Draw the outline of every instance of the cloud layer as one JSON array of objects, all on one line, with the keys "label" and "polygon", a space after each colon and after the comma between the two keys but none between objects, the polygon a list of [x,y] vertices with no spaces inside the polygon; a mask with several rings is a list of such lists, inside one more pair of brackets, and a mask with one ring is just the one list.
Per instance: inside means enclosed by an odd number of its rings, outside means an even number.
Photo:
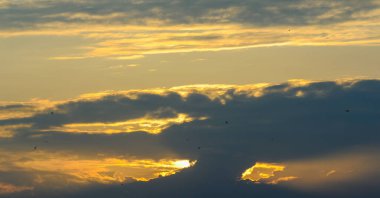
[{"label": "cloud layer", "polygon": [[265,1],[251,0],[253,1],[235,0],[203,1],[197,0],[193,1],[179,0],[174,1],[162,0],[158,1],[148,0],[130,0],[126,1],[118,0],[110,2],[106,1],[84,0],[80,1],[62,0],[58,1],[44,0],[32,0],[27,2],[23,1],[5,0],[0,4],[2,8],[1,13],[8,17],[2,19],[2,27],[20,27],[32,25],[39,25],[39,23],[64,22],[75,23],[107,23],[130,24],[140,24],[152,20],[161,21],[168,24],[231,23],[236,23],[249,24],[261,26],[286,25],[296,25],[325,24],[342,22],[352,20],[357,20],[360,14],[375,10],[378,2],[375,0],[317,1],[303,0],[289,1],[273,0]]},{"label": "cloud layer", "polygon": [[375,0],[317,1],[306,0],[286,1],[277,0],[263,1],[234,1],[230,0],[208,1],[189,1],[183,0],[169,1],[165,0],[159,1],[136,0],[124,1],[94,1],[90,0],[76,1],[52,1],[48,0],[14,1],[5,0],[0,3],[0,37],[5,38],[25,36],[75,36],[91,41],[92,45],[84,44],[80,47],[80,52],[64,54],[50,58],[54,60],[64,60],[102,57],[120,59],[132,59],[141,58],[146,55],[167,53],[222,50],[252,47],[294,45],[378,45],[379,41],[378,31],[379,23],[379,2]]},{"label": "cloud layer", "polygon": [[[62,162],[82,164],[84,168],[90,163],[95,164],[109,163],[113,158],[127,164],[137,160],[148,162],[181,159],[197,160],[196,165],[173,176],[158,179],[147,183],[133,183],[123,187],[96,184],[95,180],[87,195],[99,191],[104,192],[116,192],[115,197],[121,196],[120,192],[126,190],[136,196],[149,197],[149,192],[161,195],[175,195],[183,190],[191,197],[204,193],[214,193],[227,196],[236,193],[242,197],[257,195],[276,197],[280,192],[290,196],[303,195],[316,191],[326,197],[326,192],[344,196],[358,197],[360,195],[350,192],[364,185],[368,187],[360,189],[369,197],[379,195],[373,185],[365,185],[379,182],[376,177],[366,177],[380,166],[380,161],[372,155],[380,146],[380,137],[378,132],[380,109],[378,102],[380,98],[380,80],[348,80],[344,81],[318,82],[292,81],[282,84],[198,86],[190,86],[167,89],[141,90],[87,95],[75,100],[59,102],[52,107],[23,118],[8,118],[0,121],[2,127],[12,127],[12,135],[0,139],[2,149],[8,154],[5,161],[1,163],[2,175],[0,182],[7,189],[19,187],[27,192],[33,187],[37,191],[45,189],[35,185],[36,178],[42,170],[50,170],[51,178],[57,179],[59,174],[71,180],[78,180],[78,176],[69,171],[57,173],[56,169],[38,168],[54,166],[54,161],[37,157],[33,152],[49,153],[53,156],[59,156]],[[274,177],[279,181],[277,185],[257,184],[238,180],[244,171],[256,163],[254,162],[281,163],[286,169]],[[142,127],[138,130],[121,132],[124,125],[114,133],[106,132],[110,124],[139,119],[161,119],[176,118],[180,113],[192,119],[169,123],[159,134],[153,134]],[[84,124],[89,125],[104,123],[103,128],[104,133],[90,133],[81,127],[74,131],[65,130],[68,125]],[[10,179],[25,177],[30,174],[32,178],[28,184]],[[27,152],[33,153],[27,158],[15,158],[10,156]],[[34,171],[17,165],[22,162],[34,166]],[[336,181],[345,181],[335,184],[333,190],[324,184]],[[314,184],[319,181],[317,189],[306,187],[307,182]],[[113,177],[118,171],[112,168],[108,176]],[[308,171],[321,172],[321,175],[308,175]],[[22,107],[5,106],[1,109],[18,108]],[[294,180],[286,181],[288,177],[298,177]],[[216,192],[222,185],[224,190]]]}]

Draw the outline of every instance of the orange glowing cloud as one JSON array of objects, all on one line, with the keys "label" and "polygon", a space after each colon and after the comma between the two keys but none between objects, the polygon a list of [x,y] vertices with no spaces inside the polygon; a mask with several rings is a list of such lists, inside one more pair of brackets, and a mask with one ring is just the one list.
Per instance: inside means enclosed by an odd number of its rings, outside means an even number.
[{"label": "orange glowing cloud", "polygon": [[[137,181],[148,181],[160,177],[172,175],[183,169],[193,166],[196,162],[185,159],[164,159],[160,160],[142,159],[137,159],[133,158],[129,159],[103,156],[93,157],[74,156],[62,153],[51,153],[37,150],[33,152],[13,152],[1,151],[0,170],[5,171],[21,171],[33,173],[37,177],[33,180],[38,184],[49,183],[50,180],[54,179],[54,176],[59,177],[63,175],[67,176],[66,181],[60,181],[62,182],[83,184],[96,183],[112,184],[113,183]],[[17,191],[17,189],[25,190],[30,188],[17,188],[14,186],[0,184],[0,191]],[[49,173],[49,176],[44,176],[44,173]]]},{"label": "orange glowing cloud", "polygon": [[273,179],[277,172],[281,172],[285,170],[285,166],[281,164],[267,163],[259,162],[255,164],[255,165],[248,169],[244,172],[243,173],[241,177],[242,180],[248,180],[252,181],[256,183],[262,183],[277,184],[278,182],[291,180],[296,179],[296,177],[290,176],[291,177],[286,177],[273,180]]},{"label": "orange glowing cloud", "polygon": [[[45,131],[52,130],[66,132],[78,133],[82,132],[89,133],[103,133],[110,134],[127,132],[131,132],[142,131],[154,134],[157,134],[161,132],[165,129],[173,125],[177,124],[181,124],[195,120],[196,119],[184,114],[178,114],[177,117],[171,118],[153,118],[147,117],[129,120],[124,122],[106,123],[85,123],[67,124],[61,127],[57,127],[51,128]],[[208,119],[206,118],[196,118],[199,119]]]},{"label": "orange glowing cloud", "polygon": [[108,158],[96,160],[61,158],[55,158],[57,159],[37,160],[29,161],[15,164],[19,167],[24,169],[28,168],[37,171],[47,171],[59,174],[66,174],[75,177],[79,183],[95,182],[102,183],[108,183],[123,182],[128,178],[132,178],[137,181],[146,181],[163,176],[168,176],[174,174],[184,168],[188,168],[194,164],[188,160],[162,160],[158,161],[148,160],[129,160],[113,158]]},{"label": "orange glowing cloud", "polygon": [[362,181],[368,179],[371,175],[375,175],[380,164],[380,159],[377,155],[377,150],[365,149],[364,150],[354,151],[343,153],[339,153],[317,158],[311,159],[289,161],[280,163],[268,163],[258,162],[252,167],[243,172],[241,178],[243,180],[249,180],[256,183],[275,184],[306,191],[322,190],[327,190],[340,183],[353,183],[356,181]]},{"label": "orange glowing cloud", "polygon": [[[6,30],[0,31],[0,37],[7,38],[26,36],[75,36],[93,40],[94,45],[84,45],[80,48],[83,52],[74,54],[70,53],[48,58],[51,60],[75,60],[89,58],[134,59],[142,58],[147,55],[158,54],[192,52],[229,50],[260,47],[283,46],[338,46],[361,45],[377,45],[380,40],[373,28],[379,27],[378,19],[379,15],[378,12],[372,21],[352,21],[339,24],[329,25],[321,25],[293,27],[288,31],[289,27],[262,27],[246,26],[239,24],[227,24],[223,25],[211,24],[171,25],[159,23],[147,22],[143,26],[131,25],[125,25],[121,26],[115,25],[85,24],[66,24],[61,22],[40,25],[38,29],[28,30]],[[74,14],[73,16],[78,16],[86,17],[83,14]],[[116,14],[109,16],[118,16]]]}]

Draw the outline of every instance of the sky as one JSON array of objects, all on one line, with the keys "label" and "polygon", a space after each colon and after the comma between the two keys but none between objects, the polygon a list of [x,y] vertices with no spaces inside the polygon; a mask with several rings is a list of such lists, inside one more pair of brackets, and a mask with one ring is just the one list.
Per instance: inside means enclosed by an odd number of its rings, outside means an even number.
[{"label": "sky", "polygon": [[379,197],[380,139],[379,133],[380,121],[380,0],[119,0],[0,0],[0,131],[0,197],[80,198],[159,197],[344,197]]}]

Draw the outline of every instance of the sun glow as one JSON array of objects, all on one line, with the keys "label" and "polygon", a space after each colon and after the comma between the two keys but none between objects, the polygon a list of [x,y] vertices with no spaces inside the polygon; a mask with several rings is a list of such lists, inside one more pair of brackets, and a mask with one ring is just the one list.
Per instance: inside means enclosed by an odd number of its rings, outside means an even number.
[{"label": "sun glow", "polygon": [[[37,172],[37,173],[41,172],[36,180],[39,184],[48,182],[57,179],[61,182],[82,184],[97,183],[109,184],[122,182],[144,181],[148,181],[156,178],[169,176],[177,173],[183,169],[193,166],[197,162],[184,159],[163,159],[159,160],[145,159],[139,159],[117,158],[110,157],[100,158],[90,158],[60,154],[51,154],[41,151],[37,151],[33,153],[18,153],[18,156],[14,156],[9,154],[0,155],[0,157],[13,158],[8,160],[14,161],[13,166],[28,171]],[[48,172],[53,175],[44,176],[42,172]],[[0,169],[5,168],[5,164],[3,168],[0,160]],[[23,156],[29,156],[28,160]],[[56,174],[57,178],[51,176]]]},{"label": "sun glow", "polygon": [[174,166],[178,168],[188,168],[192,166],[196,163],[196,161],[192,162],[188,160],[181,160],[174,162]]}]

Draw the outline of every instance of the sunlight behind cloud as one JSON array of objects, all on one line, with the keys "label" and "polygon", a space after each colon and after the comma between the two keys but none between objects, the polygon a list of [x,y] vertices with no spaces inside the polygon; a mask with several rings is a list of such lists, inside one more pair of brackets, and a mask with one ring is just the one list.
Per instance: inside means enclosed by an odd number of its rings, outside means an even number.
[{"label": "sunlight behind cloud", "polygon": [[258,162],[252,167],[243,172],[241,178],[243,180],[249,180],[255,183],[272,184],[276,184],[305,191],[323,191],[328,190],[341,183],[353,183],[356,181],[364,181],[376,173],[380,163],[380,158],[376,155],[377,150],[367,149],[334,154],[313,159],[297,160],[278,163],[268,163]]},{"label": "sunlight behind cloud", "polygon": [[176,124],[181,124],[185,123],[190,122],[196,119],[208,119],[204,117],[200,118],[193,118],[188,115],[184,114],[179,114],[173,118],[155,118],[147,117],[129,120],[124,122],[106,123],[85,123],[67,124],[61,127],[56,127],[45,130],[48,131],[53,130],[58,131],[74,133],[102,133],[110,134],[127,132],[136,132],[142,131],[154,134],[157,134],[169,127]]},{"label": "sunlight behind cloud", "polygon": [[285,170],[285,166],[281,164],[257,162],[255,165],[243,172],[241,179],[244,180],[248,180],[252,181],[256,183],[264,183],[273,184],[278,183],[274,180],[270,180],[274,177],[277,172],[281,172]]},{"label": "sunlight behind cloud", "polygon": [[[32,173],[34,175],[34,183],[28,184],[31,186],[43,183],[47,184],[54,179],[65,175],[63,183],[79,184],[100,183],[109,184],[122,182],[141,181],[148,181],[159,177],[172,175],[185,168],[189,168],[197,162],[183,159],[164,159],[160,160],[142,159],[130,158],[132,159],[109,157],[100,155],[96,158],[92,157],[86,157],[72,156],[68,154],[60,153],[51,153],[37,150],[33,152],[22,152],[12,153],[5,151],[1,151],[0,170],[15,171],[21,170]],[[20,188],[0,184],[0,191],[12,190],[15,191]],[[24,187],[22,190],[26,190]]]},{"label": "sunlight behind cloud", "polygon": [[259,47],[284,46],[346,46],[357,45],[361,46],[372,45],[378,45],[380,39],[375,30],[379,25],[378,16],[372,21],[351,21],[332,26],[314,26],[292,27],[288,32],[288,27],[284,26],[276,27],[258,27],[246,26],[239,24],[227,24],[223,25],[213,24],[169,25],[153,25],[145,26],[127,25],[121,26],[115,25],[73,24],[57,23],[41,25],[39,28],[31,30],[4,30],[0,31],[0,37],[7,38],[11,38],[23,36],[72,36],[84,38],[93,41],[94,45],[87,45],[82,47],[83,53],[73,54],[64,54],[54,57],[46,57],[52,60],[77,60],[89,58],[106,58],[124,60],[130,60],[142,58],[147,55],[158,54],[213,51],[241,49]]},{"label": "sunlight behind cloud", "polygon": [[122,197],[135,198],[197,198],[311,197],[316,198],[380,198],[380,102],[380,55],[380,0],[45,0],[0,0],[0,198],[118,198]]}]

